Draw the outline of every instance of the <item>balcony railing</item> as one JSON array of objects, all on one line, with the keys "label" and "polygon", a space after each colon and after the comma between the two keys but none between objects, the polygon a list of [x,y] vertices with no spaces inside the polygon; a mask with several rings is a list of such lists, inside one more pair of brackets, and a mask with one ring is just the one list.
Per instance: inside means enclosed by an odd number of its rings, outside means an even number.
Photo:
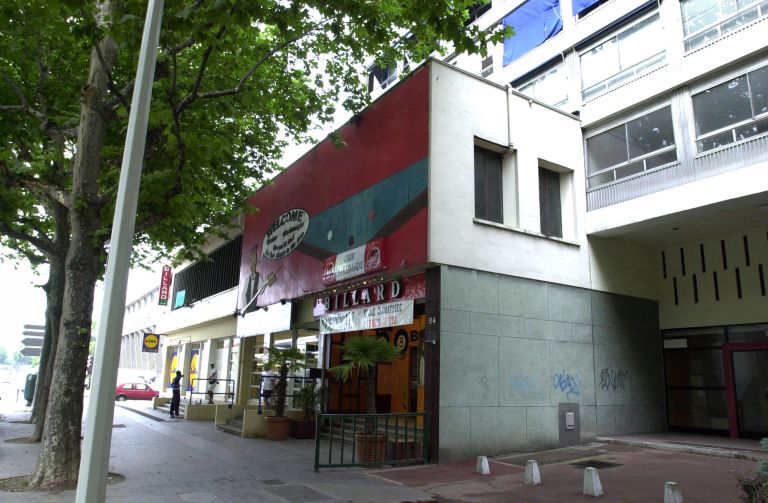
[{"label": "balcony railing", "polygon": [[592,190],[587,191],[587,205],[588,211],[594,210],[685,184],[722,173],[739,169],[758,163],[768,161],[768,134],[730,145],[721,149],[700,154],[692,158],[638,174]]}]

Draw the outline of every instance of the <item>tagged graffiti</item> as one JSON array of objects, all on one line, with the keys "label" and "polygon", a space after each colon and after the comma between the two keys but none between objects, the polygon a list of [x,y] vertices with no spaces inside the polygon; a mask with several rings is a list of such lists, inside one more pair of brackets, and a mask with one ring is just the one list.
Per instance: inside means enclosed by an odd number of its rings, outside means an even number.
[{"label": "tagged graffiti", "polygon": [[530,376],[524,375],[515,374],[508,377],[508,382],[510,389],[511,393],[529,394],[534,387],[534,383]]},{"label": "tagged graffiti", "polygon": [[601,370],[599,384],[602,389],[615,391],[625,389],[627,379],[629,371],[622,369],[611,369],[605,368]]},{"label": "tagged graffiti", "polygon": [[567,398],[570,399],[572,395],[578,396],[580,393],[579,381],[576,376],[567,373],[563,370],[562,372],[553,374],[553,384],[554,388],[566,394]]}]

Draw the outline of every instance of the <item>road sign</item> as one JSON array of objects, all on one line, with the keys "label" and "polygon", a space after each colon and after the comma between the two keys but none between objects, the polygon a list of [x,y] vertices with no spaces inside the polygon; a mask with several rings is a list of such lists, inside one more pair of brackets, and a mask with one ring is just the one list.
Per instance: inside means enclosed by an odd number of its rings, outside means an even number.
[{"label": "road sign", "polygon": [[27,347],[41,347],[43,343],[43,339],[39,337],[29,337],[25,338],[20,342]]},{"label": "road sign", "polygon": [[25,347],[19,352],[24,356],[41,356],[42,348],[38,347]]}]

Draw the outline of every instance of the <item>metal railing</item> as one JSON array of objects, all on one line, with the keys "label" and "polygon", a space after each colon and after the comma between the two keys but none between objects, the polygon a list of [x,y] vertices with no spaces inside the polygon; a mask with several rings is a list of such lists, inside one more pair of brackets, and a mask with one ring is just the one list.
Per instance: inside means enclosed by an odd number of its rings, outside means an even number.
[{"label": "metal railing", "polygon": [[[286,392],[286,397],[285,408],[288,409],[298,408],[294,403],[294,394],[287,390],[295,390],[295,382],[301,382],[301,386],[302,388],[309,383],[317,381],[317,379],[313,377],[303,376],[297,376],[287,375]],[[262,374],[259,388],[258,407],[258,414],[263,414],[263,410],[267,409],[263,395],[263,385],[265,376]],[[270,397],[266,404],[269,408],[274,409],[277,396],[276,390],[279,383],[275,382],[274,388]],[[277,381],[280,379],[275,376],[275,380]],[[287,385],[293,383],[290,387]]]},{"label": "metal railing", "polygon": [[[195,404],[195,395],[203,395],[205,398],[199,398],[197,403],[208,403],[208,379],[202,377],[200,378],[194,378],[190,381],[191,391],[189,391],[190,397],[190,404]],[[218,383],[225,383],[225,387],[226,391],[213,393],[214,397],[218,395],[225,395],[224,402],[233,405],[234,401],[236,387],[236,383],[234,379],[223,379],[217,378]]]},{"label": "metal railing", "polygon": [[387,465],[423,464],[428,462],[429,444],[428,418],[426,412],[410,413],[346,414],[316,414],[315,453],[314,469],[337,467],[369,467]]},{"label": "metal railing", "polygon": [[612,205],[677,186],[763,162],[768,161],[768,134],[732,144],[717,150],[700,153],[694,157],[614,182],[587,192],[587,207],[589,211]]}]

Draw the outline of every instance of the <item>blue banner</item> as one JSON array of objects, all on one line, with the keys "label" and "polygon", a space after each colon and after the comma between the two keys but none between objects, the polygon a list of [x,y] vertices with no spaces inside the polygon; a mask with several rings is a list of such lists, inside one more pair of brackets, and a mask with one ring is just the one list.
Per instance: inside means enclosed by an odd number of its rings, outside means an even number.
[{"label": "blue banner", "polygon": [[560,13],[560,0],[529,0],[506,16],[503,21],[504,26],[511,26],[514,31],[514,35],[504,40],[504,52],[503,65],[506,66],[561,31],[562,27],[562,21]]},{"label": "blue banner", "polygon": [[579,14],[586,9],[595,4],[601,0],[572,0],[572,4],[573,14],[575,16]]}]

